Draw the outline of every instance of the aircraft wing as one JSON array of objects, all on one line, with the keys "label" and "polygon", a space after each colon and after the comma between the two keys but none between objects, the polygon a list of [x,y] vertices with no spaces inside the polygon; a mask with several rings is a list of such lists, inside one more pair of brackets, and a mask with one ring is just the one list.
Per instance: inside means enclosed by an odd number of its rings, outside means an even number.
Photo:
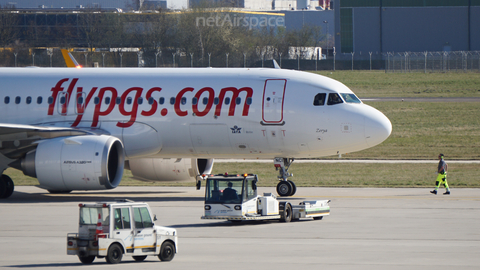
[{"label": "aircraft wing", "polygon": [[84,135],[93,134],[97,134],[93,132],[71,128],[57,127],[50,127],[30,125],[10,124],[0,123],[0,153],[11,159],[15,159],[19,158],[36,147],[38,140],[49,139],[59,137]]}]

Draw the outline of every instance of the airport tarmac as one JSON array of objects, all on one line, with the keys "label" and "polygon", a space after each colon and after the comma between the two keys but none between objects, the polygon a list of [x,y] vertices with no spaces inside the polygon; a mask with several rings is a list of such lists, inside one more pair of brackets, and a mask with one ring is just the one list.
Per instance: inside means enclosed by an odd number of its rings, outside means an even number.
[{"label": "airport tarmac", "polygon": [[[268,222],[233,223],[226,221],[202,220],[204,189],[198,191],[190,187],[121,187],[108,191],[74,192],[70,194],[50,194],[38,188],[29,186],[18,186],[11,198],[0,201],[0,268],[15,269],[133,269],[258,269],[453,269],[477,269],[480,265],[480,189],[452,189],[452,195],[431,195],[428,189],[400,188],[313,188],[299,187],[296,196],[286,199],[294,204],[304,200],[330,199],[331,215],[317,221],[309,220],[288,223]],[[158,219],[157,224],[176,228],[179,236],[179,252],[171,262],[161,262],[155,257],[148,257],[145,262],[134,262],[130,256],[125,256],[121,264],[108,265],[104,259],[96,259],[92,265],[82,265],[76,256],[66,256],[66,234],[78,231],[78,203],[111,200],[117,198],[126,198],[138,201],[148,201]],[[276,192],[274,187],[259,187],[259,192]]]}]

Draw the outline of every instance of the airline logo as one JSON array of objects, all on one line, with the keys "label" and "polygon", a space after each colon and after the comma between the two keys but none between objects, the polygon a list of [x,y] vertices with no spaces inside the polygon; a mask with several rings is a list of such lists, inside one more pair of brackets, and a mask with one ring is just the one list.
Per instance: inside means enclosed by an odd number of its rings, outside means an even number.
[{"label": "airline logo", "polygon": [[[128,119],[117,123],[117,127],[128,128],[134,124],[139,114],[146,117],[153,116],[159,111],[161,116],[166,116],[170,113],[167,108],[160,109],[158,100],[153,98],[154,94],[162,91],[162,87],[153,87],[149,89],[138,87],[130,87],[126,89],[117,89],[111,86],[93,87],[88,90],[81,86],[81,82],[79,78],[65,78],[58,81],[55,86],[51,88],[52,96],[52,100],[49,105],[48,111],[48,115],[54,115],[56,110],[62,115],[67,115],[67,110],[71,100],[72,96],[75,96],[75,112],[77,116],[71,127],[77,127],[82,120],[87,109],[93,107],[93,112],[92,127],[97,127],[101,118],[109,115],[116,110]],[[218,95],[212,87],[205,87],[197,89],[191,87],[187,87],[180,90],[175,97],[170,98],[169,104],[173,105],[173,113],[181,118],[191,114],[197,117],[203,117],[209,114],[213,108],[215,116],[221,116],[222,104],[229,105],[228,116],[234,116],[237,105],[243,104],[242,116],[248,116],[253,94],[253,89],[249,87],[236,88],[234,87],[226,87],[219,90]],[[191,103],[191,108],[186,108],[186,99],[184,96],[188,93],[195,93]],[[139,105],[143,103],[143,97],[148,103],[150,109],[139,111]],[[244,93],[245,99],[240,98],[241,93]],[[95,100],[92,104],[92,98]],[[75,95],[73,94],[76,87]]]}]

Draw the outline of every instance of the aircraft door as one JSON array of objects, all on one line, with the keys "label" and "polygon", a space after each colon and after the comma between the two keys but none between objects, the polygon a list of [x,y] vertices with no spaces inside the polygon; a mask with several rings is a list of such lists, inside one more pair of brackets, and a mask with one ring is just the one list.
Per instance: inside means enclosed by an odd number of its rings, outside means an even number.
[{"label": "aircraft door", "polygon": [[263,123],[268,124],[282,124],[283,120],[283,114],[284,98],[286,86],[286,79],[269,79],[265,81],[265,86],[263,95],[262,110],[262,117]]}]

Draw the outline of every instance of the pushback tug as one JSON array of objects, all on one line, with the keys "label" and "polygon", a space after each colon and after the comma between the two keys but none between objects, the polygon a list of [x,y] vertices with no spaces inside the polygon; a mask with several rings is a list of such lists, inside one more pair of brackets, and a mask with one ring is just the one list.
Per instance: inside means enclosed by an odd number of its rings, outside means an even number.
[{"label": "pushback tug", "polygon": [[279,220],[285,222],[306,218],[321,219],[325,216],[330,214],[329,200],[309,201],[304,201],[297,205],[293,205],[287,201],[278,201],[275,195],[270,193],[265,193],[261,196],[257,195],[257,188],[258,176],[253,174],[235,175],[222,174],[206,176],[206,182],[205,205],[204,204],[205,213],[202,219],[225,219],[231,221],[258,220]]}]

